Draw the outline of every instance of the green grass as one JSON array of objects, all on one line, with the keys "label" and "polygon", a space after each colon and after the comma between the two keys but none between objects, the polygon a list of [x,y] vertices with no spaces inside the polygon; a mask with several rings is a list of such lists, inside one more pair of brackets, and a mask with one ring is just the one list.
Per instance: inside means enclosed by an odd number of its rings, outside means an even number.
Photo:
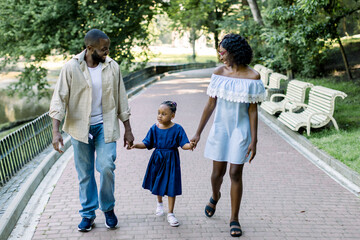
[{"label": "green grass", "polygon": [[[190,54],[162,54],[158,56],[151,59],[150,62],[169,63],[189,63],[193,62],[192,59],[192,55]],[[216,56],[208,55],[201,55],[196,57],[196,62],[198,62],[203,63],[212,61],[216,62],[218,61]]]},{"label": "green grass", "polygon": [[335,109],[334,116],[339,126],[340,131],[336,131],[333,126],[317,129],[311,129],[311,136],[308,137],[304,131],[303,135],[305,136],[316,146],[342,162],[360,174],[360,95],[360,79],[358,79],[353,82],[348,81],[345,76],[341,78],[337,77],[333,77],[313,79],[300,79],[314,84],[342,91],[348,95],[345,99],[337,98],[335,104]]},{"label": "green grass", "polygon": [[6,130],[0,132],[0,140],[9,134],[13,132],[14,132],[22,127],[26,124],[28,123],[24,123],[24,124],[19,125],[13,128]]},{"label": "green grass", "polygon": [[310,137],[310,141],[316,146],[321,149],[322,149],[330,155],[344,163],[346,165],[359,173],[360,173],[360,152],[359,148],[360,138],[360,129],[355,129],[348,131],[340,129],[339,132],[334,129],[324,129],[320,132],[318,132]]}]

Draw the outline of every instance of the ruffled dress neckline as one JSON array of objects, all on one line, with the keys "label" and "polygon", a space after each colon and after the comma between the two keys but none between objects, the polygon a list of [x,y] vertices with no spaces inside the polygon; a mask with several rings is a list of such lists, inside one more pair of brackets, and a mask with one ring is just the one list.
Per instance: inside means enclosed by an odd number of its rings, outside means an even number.
[{"label": "ruffled dress neckline", "polygon": [[238,78],[212,74],[210,83],[207,90],[207,94],[211,97],[216,97],[221,98],[225,100],[233,102],[254,103],[261,102],[265,100],[265,89],[262,81],[258,80]]}]

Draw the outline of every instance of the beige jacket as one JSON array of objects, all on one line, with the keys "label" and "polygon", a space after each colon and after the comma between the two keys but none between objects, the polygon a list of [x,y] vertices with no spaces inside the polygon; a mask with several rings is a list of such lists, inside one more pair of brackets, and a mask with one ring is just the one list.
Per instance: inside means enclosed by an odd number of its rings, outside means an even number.
[{"label": "beige jacket", "polygon": [[[91,114],[92,92],[92,83],[89,71],[85,60],[84,59],[86,51],[85,50],[74,57],[63,66],[59,78],[55,87],[53,96],[50,105],[49,116],[60,121],[65,117],[63,130],[77,140],[88,144],[88,138]],[[118,63],[109,57],[106,57],[105,63],[102,64],[102,99],[103,121],[105,140],[106,143],[116,141],[120,136],[120,132],[119,119],[123,122],[129,119],[130,113],[126,91]]]}]

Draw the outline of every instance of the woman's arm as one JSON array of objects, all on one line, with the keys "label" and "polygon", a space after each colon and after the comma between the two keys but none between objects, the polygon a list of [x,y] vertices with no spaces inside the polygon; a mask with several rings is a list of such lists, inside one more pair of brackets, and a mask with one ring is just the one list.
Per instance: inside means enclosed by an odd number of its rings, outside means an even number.
[{"label": "woman's arm", "polygon": [[217,98],[215,97],[216,98],[209,97],[207,104],[205,106],[196,132],[192,139],[190,140],[194,145],[193,149],[197,148],[196,147],[196,144],[199,142],[201,134],[208,121],[212,114],[216,106]]},{"label": "woman's arm", "polygon": [[257,103],[251,103],[248,110],[249,116],[250,127],[251,135],[251,142],[248,148],[247,154],[246,158],[251,152],[251,156],[249,160],[249,164],[252,161],[256,154],[257,135],[258,122],[258,118]]}]

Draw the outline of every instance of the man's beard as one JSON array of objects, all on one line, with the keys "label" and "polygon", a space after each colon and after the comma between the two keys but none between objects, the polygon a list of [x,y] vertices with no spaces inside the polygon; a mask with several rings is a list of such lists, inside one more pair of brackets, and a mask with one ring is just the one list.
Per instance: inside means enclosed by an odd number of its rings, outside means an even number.
[{"label": "man's beard", "polygon": [[104,59],[99,56],[96,50],[95,50],[91,56],[94,62],[100,63],[99,62],[105,63],[104,62],[106,61]]}]

